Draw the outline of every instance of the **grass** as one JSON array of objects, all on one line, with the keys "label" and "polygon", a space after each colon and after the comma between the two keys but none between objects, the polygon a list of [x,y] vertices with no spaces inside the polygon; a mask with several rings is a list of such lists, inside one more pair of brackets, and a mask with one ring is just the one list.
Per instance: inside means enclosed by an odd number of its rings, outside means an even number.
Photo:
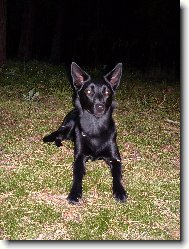
[{"label": "grass", "polygon": [[[102,161],[87,162],[87,173],[83,182],[84,191],[82,201],[77,205],[71,205],[67,203],[66,198],[71,187],[72,179],[73,145],[67,140],[62,148],[57,148],[53,145],[42,144],[42,137],[57,128],[65,115],[72,107],[72,91],[63,67],[57,67],[42,63],[32,62],[24,64],[16,62],[9,62],[9,64],[0,71],[0,108],[1,112],[0,135],[0,155],[1,159],[0,168],[0,239],[15,240],[180,240],[180,105],[180,93],[179,85],[174,82],[149,82],[132,73],[125,72],[121,85],[116,96],[118,104],[114,114],[118,133],[118,141],[123,163],[123,181],[127,188],[129,196],[126,204],[117,203],[112,197],[111,186],[111,174],[106,164]],[[27,100],[23,97],[33,88],[40,94],[36,99]]]}]

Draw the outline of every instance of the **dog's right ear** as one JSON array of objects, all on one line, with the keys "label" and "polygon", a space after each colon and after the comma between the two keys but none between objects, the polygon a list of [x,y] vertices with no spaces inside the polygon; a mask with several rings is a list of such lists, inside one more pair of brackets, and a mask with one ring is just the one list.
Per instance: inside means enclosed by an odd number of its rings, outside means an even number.
[{"label": "dog's right ear", "polygon": [[85,82],[90,80],[90,76],[83,70],[74,62],[72,62],[71,67],[71,75],[73,80],[73,84],[76,89],[79,89]]}]

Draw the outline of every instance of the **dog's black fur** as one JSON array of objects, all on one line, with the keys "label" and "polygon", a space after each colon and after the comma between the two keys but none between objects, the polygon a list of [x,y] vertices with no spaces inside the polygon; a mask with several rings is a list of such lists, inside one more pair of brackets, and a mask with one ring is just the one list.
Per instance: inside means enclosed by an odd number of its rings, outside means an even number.
[{"label": "dog's black fur", "polygon": [[121,182],[122,175],[121,160],[116,141],[116,130],[112,115],[115,105],[114,97],[115,91],[118,86],[119,85],[122,73],[122,63],[117,64],[115,68],[112,71],[105,75],[103,79],[99,81],[92,80],[90,76],[75,63],[73,62],[71,66],[71,74],[76,92],[75,107],[73,110],[68,113],[58,130],[43,138],[43,142],[55,142],[56,146],[62,146],[62,140],[72,140],[74,143],[74,154],[73,175],[73,184],[68,197],[69,202],[74,203],[78,202],[82,195],[82,180],[85,173],[85,164],[88,159],[94,160],[101,159],[105,160],[110,167],[113,179],[113,194],[116,199],[122,202],[126,202],[127,194]]}]

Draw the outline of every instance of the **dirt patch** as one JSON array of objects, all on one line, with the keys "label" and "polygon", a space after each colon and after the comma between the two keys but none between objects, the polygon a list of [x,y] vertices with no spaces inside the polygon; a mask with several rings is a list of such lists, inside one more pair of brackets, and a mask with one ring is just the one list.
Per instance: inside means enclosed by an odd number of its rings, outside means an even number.
[{"label": "dirt patch", "polygon": [[139,151],[135,146],[134,144],[127,142],[129,143],[125,143],[125,149],[122,153],[122,157],[124,161],[139,161],[143,158],[142,157]]}]

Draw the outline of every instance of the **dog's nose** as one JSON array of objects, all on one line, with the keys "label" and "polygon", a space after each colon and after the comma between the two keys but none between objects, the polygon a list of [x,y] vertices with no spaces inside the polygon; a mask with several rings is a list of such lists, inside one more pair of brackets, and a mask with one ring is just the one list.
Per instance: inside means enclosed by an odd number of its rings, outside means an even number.
[{"label": "dog's nose", "polygon": [[98,113],[102,113],[103,112],[105,108],[103,104],[95,104],[95,108]]}]

